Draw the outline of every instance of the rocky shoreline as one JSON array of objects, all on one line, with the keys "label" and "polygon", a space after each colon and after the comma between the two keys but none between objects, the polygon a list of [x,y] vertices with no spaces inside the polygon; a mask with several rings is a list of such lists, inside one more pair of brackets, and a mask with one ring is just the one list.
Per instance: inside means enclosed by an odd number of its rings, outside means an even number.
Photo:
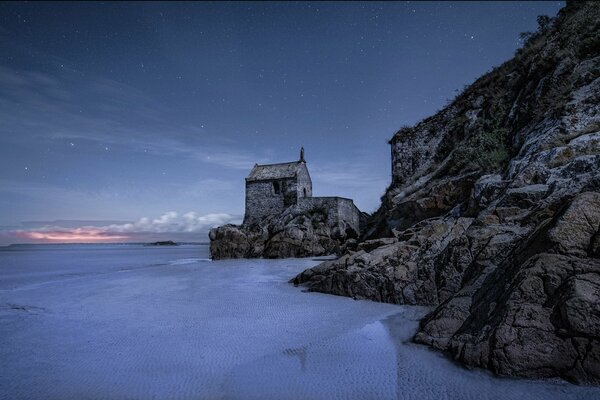
[{"label": "rocky shoreline", "polygon": [[337,220],[332,220],[328,214],[318,207],[306,209],[299,209],[295,207],[290,207],[281,214],[268,217],[262,220],[240,225],[225,225],[211,230],[209,234],[211,258],[216,259],[245,258],[292,258],[329,255],[343,253],[347,244],[355,242],[359,233]]},{"label": "rocky shoreline", "polygon": [[392,139],[394,180],[382,199],[382,207],[371,217],[361,242],[346,244],[346,252],[339,259],[325,262],[298,275],[291,282],[307,286],[308,290],[392,303],[434,306],[434,310],[423,319],[414,340],[440,350],[467,366],[487,368],[500,375],[531,377],[560,377],[577,383],[600,384],[600,33],[600,4],[570,1],[554,20],[540,19],[540,27],[511,60],[477,80],[443,110],[413,127],[402,128]]},{"label": "rocky shoreline", "polygon": [[291,282],[314,291],[390,303],[432,306],[433,310],[422,320],[413,341],[439,349],[466,366],[486,368],[500,375],[541,378],[557,377],[584,384],[600,384],[600,2],[568,2],[556,18],[538,17],[539,26],[513,58],[478,79],[445,108],[414,126],[401,128],[391,139],[393,180],[382,199],[381,207],[356,232],[321,210],[291,207],[278,214],[238,226],[228,225],[210,231],[212,258],[273,258],[341,255],[338,259],[324,262],[297,275]]}]

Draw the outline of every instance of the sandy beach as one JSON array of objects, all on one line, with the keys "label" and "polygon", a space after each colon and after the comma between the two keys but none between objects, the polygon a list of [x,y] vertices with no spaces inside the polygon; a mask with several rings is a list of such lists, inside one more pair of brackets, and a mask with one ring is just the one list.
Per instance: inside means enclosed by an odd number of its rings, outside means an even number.
[{"label": "sandy beach", "polygon": [[408,342],[425,308],[390,305],[302,291],[286,282],[294,275],[318,262],[310,259],[209,261],[206,246],[159,247],[95,245],[9,247],[0,251],[0,399],[406,399],[600,399],[600,389],[557,382],[500,379],[480,370],[470,371],[457,366],[440,354]]}]

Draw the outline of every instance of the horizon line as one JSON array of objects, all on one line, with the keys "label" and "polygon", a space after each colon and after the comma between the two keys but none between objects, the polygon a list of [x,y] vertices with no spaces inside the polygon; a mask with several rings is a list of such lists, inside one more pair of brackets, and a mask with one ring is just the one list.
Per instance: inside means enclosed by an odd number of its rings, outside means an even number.
[{"label": "horizon line", "polygon": [[[140,242],[42,242],[20,243],[12,243],[4,245],[0,243],[0,247],[4,247],[26,245],[137,245],[150,244],[160,242],[165,242],[163,239],[158,241]],[[173,241],[174,243],[179,244],[188,244],[207,245],[211,242],[200,242],[180,241],[182,242]]]}]

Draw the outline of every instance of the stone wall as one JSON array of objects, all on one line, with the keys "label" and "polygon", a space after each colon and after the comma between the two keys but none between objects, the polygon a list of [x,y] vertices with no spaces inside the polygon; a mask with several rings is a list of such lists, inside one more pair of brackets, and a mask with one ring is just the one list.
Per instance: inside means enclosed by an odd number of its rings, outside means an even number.
[{"label": "stone wall", "polygon": [[311,197],[309,198],[300,198],[295,208],[298,212],[303,212],[307,213],[314,209],[321,208],[328,218],[330,222],[330,226],[336,225],[341,231],[345,231],[346,227],[351,227],[358,235],[360,232],[360,212],[351,199],[336,197]]},{"label": "stone wall", "polygon": [[[291,179],[284,179],[282,180],[254,181],[246,182],[246,191],[245,212],[244,223],[257,219],[261,219],[267,216],[280,213],[286,208],[294,202],[286,206],[286,201],[290,196],[290,191],[295,190],[296,182]],[[279,192],[275,193],[274,182],[279,186]]]},{"label": "stone wall", "polygon": [[360,214],[361,214],[360,210],[356,207],[351,199],[341,198],[338,197],[337,206],[338,204],[338,218],[343,221],[350,225],[357,233],[361,234]]},{"label": "stone wall", "polygon": [[298,199],[304,197],[312,197],[312,183],[306,164],[302,164],[298,171],[297,178],[297,193]]}]

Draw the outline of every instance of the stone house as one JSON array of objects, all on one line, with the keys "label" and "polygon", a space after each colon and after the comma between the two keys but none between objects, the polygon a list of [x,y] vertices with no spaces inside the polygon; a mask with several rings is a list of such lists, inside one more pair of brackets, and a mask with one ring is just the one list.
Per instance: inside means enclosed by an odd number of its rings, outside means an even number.
[{"label": "stone house", "polygon": [[287,208],[298,203],[298,198],[312,197],[312,182],[302,153],[299,161],[283,163],[263,165],[256,164],[246,179],[245,221],[264,218],[268,216],[281,213]]},{"label": "stone house", "polygon": [[291,162],[263,165],[255,164],[246,179],[246,187],[244,225],[259,221],[271,216],[278,215],[291,207],[297,212],[309,212],[313,209],[318,208],[326,211],[331,224],[352,228],[358,234],[360,230],[361,213],[351,199],[339,197],[312,197],[312,182],[304,156],[304,149],[301,149],[299,160]]}]

